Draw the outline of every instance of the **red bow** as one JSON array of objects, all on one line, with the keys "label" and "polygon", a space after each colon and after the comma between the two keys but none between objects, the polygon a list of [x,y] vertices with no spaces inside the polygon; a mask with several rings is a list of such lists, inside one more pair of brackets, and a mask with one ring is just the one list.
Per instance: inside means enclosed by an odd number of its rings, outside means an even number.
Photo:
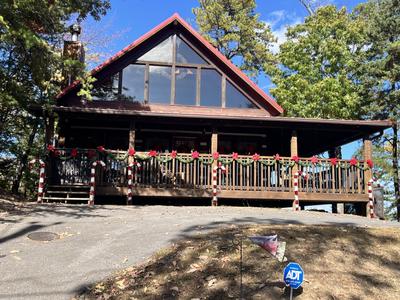
[{"label": "red bow", "polygon": [[350,161],[350,165],[353,166],[357,165],[358,162],[356,158],[352,157],[352,159]]},{"label": "red bow", "polygon": [[134,148],[129,148],[128,153],[129,156],[134,156],[136,152]]},{"label": "red bow", "polygon": [[198,151],[194,151],[193,153],[192,151],[192,158],[194,159],[198,159],[199,157],[199,152]]},{"label": "red bow", "polygon": [[171,155],[172,158],[176,158],[177,156],[177,151],[176,150],[172,150]]},{"label": "red bow", "polygon": [[370,159],[369,159],[366,161],[368,166],[370,167],[368,168],[373,168],[374,164],[372,160]]},{"label": "red bow", "polygon": [[148,153],[148,154],[150,157],[154,157],[157,156],[157,151],[153,150],[150,150]]},{"label": "red bow", "polygon": [[78,153],[78,150],[76,148],[72,148],[74,149],[71,149],[71,155],[70,153],[71,157],[76,157]]}]

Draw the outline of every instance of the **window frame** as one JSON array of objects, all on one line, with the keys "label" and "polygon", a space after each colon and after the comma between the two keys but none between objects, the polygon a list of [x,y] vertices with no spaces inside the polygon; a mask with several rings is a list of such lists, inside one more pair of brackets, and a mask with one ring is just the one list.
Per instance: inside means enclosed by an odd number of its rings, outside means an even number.
[{"label": "window frame", "polygon": [[[152,61],[136,60],[127,65],[145,65],[144,80],[144,96],[143,103],[147,105],[152,102],[149,98],[149,72],[150,66],[166,66],[171,67],[171,79],[170,98],[169,105],[187,106],[188,105],[176,103],[176,68],[180,67],[185,68],[192,68],[196,69],[196,98],[195,105],[189,105],[194,107],[201,106],[201,69],[209,69],[214,70],[221,75],[221,91],[220,106],[215,106],[215,108],[220,107],[220,108],[235,109],[235,108],[226,107],[226,93],[227,79],[231,85],[247,98],[250,102],[254,104],[255,108],[263,108],[240,87],[215,65],[202,53],[196,49],[192,43],[184,36],[180,33],[176,32],[173,33],[172,56],[172,63]],[[177,49],[176,38],[179,37],[184,42],[198,55],[209,64],[180,63],[176,61],[176,53]],[[122,93],[123,73],[124,68],[115,74],[119,73],[119,82],[117,98],[121,98]]]}]

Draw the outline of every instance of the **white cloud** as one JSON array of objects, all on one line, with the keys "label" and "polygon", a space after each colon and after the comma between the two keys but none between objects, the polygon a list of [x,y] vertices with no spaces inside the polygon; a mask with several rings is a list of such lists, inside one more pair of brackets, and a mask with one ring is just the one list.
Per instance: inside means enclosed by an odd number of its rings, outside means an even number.
[{"label": "white cloud", "polygon": [[276,38],[277,38],[277,42],[273,44],[271,49],[273,53],[277,53],[281,44],[286,41],[286,35],[287,27],[296,25],[302,22],[302,18],[294,13],[289,13],[284,10],[278,10],[270,13],[265,23],[270,26],[273,33]]}]

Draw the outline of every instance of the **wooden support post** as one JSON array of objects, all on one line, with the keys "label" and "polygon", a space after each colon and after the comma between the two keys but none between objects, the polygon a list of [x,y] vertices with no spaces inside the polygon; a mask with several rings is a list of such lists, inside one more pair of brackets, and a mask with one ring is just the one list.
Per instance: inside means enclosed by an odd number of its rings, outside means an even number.
[{"label": "wooden support post", "polygon": [[[129,135],[129,148],[135,149],[135,124],[132,120],[130,124]],[[128,159],[128,164],[133,163],[133,159],[134,158],[130,157]]]},{"label": "wooden support post", "polygon": [[[369,138],[365,138],[367,139],[364,139],[364,160],[365,162],[368,160],[372,160],[372,143],[370,139]],[[365,193],[369,194],[368,193],[368,183],[371,178],[372,180],[372,170],[370,169],[364,171],[364,187]],[[366,208],[366,213],[368,217],[369,215],[369,204],[367,201]],[[365,165],[367,164],[365,163],[364,163]]]},{"label": "wooden support post", "polygon": [[134,148],[135,146],[135,123],[132,121],[131,121],[129,133],[129,148]]},{"label": "wooden support post", "polygon": [[344,214],[345,212],[344,207],[344,203],[338,203],[336,204],[337,208],[337,213],[340,214]]},{"label": "wooden support post", "polygon": [[[298,148],[297,137],[297,133],[294,129],[292,132],[290,144],[291,157],[296,156],[298,156]],[[296,163],[293,168],[293,173],[297,171],[298,171],[298,167]]]},{"label": "wooden support post", "polygon": [[45,120],[45,140],[46,148],[48,144],[53,144],[54,136],[54,126],[55,124],[53,115],[49,115]]},{"label": "wooden support post", "polygon": [[[54,145],[55,121],[54,114],[50,113],[50,114],[46,116],[44,121],[45,127],[45,146],[44,144],[45,149],[44,149],[46,152],[48,144],[49,145]],[[45,160],[45,172],[48,178],[52,178],[53,174],[53,170],[54,158],[53,158],[49,155]]]},{"label": "wooden support post", "polygon": [[[215,128],[212,130],[211,141],[211,155],[216,152],[218,151],[218,134],[216,129]],[[212,168],[210,168],[211,175],[213,179],[212,181],[213,187],[213,194],[216,194],[217,182],[217,177],[218,173],[213,171],[218,165],[218,161],[214,161],[212,165]],[[214,196],[211,204],[213,205],[211,206],[215,206],[217,205],[217,201],[214,201]],[[215,175],[215,179],[214,177]]]},{"label": "wooden support post", "polygon": [[[296,156],[298,156],[298,150],[297,137],[297,133],[294,129],[292,132],[290,143],[290,153],[291,157]],[[291,174],[292,178],[296,175],[294,174],[298,174],[297,172],[299,171],[298,166],[299,165],[295,164],[292,169],[292,173]],[[298,187],[300,190],[300,184],[301,180],[298,180]],[[291,180],[291,181],[293,185],[294,180]],[[294,209],[296,208],[293,206],[293,210]],[[294,187],[291,188],[294,189]],[[294,203],[292,204],[295,205]]]},{"label": "wooden support post", "polygon": [[214,128],[212,133],[211,140],[211,154],[213,154],[213,153],[218,151],[218,134],[216,130]]}]

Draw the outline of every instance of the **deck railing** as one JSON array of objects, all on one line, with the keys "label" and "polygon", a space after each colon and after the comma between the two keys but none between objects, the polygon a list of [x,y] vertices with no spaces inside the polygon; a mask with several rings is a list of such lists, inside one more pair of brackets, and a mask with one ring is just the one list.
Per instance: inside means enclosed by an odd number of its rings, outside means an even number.
[{"label": "deck railing", "polygon": [[[219,161],[226,167],[226,174],[218,173],[218,185],[221,190],[244,191],[259,191],[292,192],[294,172],[301,171],[303,175],[299,177],[299,188],[301,192],[349,194],[362,194],[365,190],[365,171],[367,167],[363,161],[358,161],[356,164],[346,160],[339,160],[335,163],[328,159],[311,160],[302,157],[298,163],[287,157],[274,157],[262,156],[255,160],[250,156],[240,155],[234,160],[231,155],[219,155]],[[150,157],[145,153],[136,153],[136,160],[140,161],[141,169],[134,171],[133,180],[134,185],[140,187],[148,187],[171,188],[212,189],[212,171],[217,162],[213,158],[211,154],[199,154],[199,159],[193,159],[191,154],[180,154],[175,158],[171,158],[171,154],[159,154],[155,157]],[[76,184],[88,184],[89,180],[91,162],[97,159],[104,161],[106,165],[104,169],[99,168],[96,178],[96,185],[127,186],[127,173],[128,157],[124,151],[108,151],[104,153],[89,149],[81,149],[71,157],[71,149],[58,149],[57,155],[52,155],[50,166],[51,171],[50,183],[63,185]]]}]

